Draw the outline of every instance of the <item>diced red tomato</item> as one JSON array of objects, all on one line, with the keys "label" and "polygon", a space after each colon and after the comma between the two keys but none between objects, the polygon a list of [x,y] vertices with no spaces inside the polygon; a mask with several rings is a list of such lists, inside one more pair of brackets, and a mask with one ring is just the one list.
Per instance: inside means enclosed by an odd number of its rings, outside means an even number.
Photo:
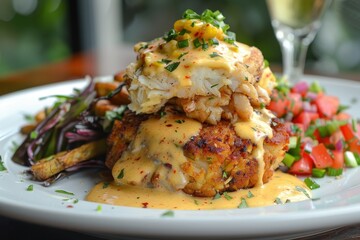
[{"label": "diced red tomato", "polygon": [[331,167],[336,169],[340,169],[344,167],[344,155],[343,151],[339,151],[335,150],[333,152],[332,150],[333,158],[333,163]]},{"label": "diced red tomato", "polygon": [[283,97],[280,97],[278,93],[276,91],[272,96],[272,100],[267,108],[273,112],[277,117],[281,117],[285,115],[287,111],[288,102],[289,102],[287,98]]},{"label": "diced red tomato", "polygon": [[314,164],[312,159],[311,159],[310,155],[305,152],[302,153],[302,158],[295,162],[294,163],[291,167],[288,172],[295,175],[309,175],[312,173],[312,169]]},{"label": "diced red tomato", "polygon": [[[323,137],[322,138],[318,129],[316,129],[313,134],[316,140],[318,140],[319,143],[323,143],[325,145],[335,144],[342,136],[340,132],[336,132],[330,136]],[[337,133],[340,133],[340,136],[338,136],[339,134]]]},{"label": "diced red tomato", "polygon": [[302,97],[300,93],[289,93],[289,101],[290,101],[288,106],[288,110],[292,112],[294,116],[297,116],[301,111],[303,106]]},{"label": "diced red tomato", "polygon": [[314,121],[319,118],[319,114],[318,113],[308,112],[301,112],[298,116],[293,119],[294,124],[295,123],[299,123],[303,125],[304,129],[307,129],[312,121]]},{"label": "diced red tomato", "polygon": [[324,168],[331,167],[333,164],[333,160],[327,150],[324,144],[322,143],[319,144],[313,147],[311,154],[313,160],[316,167],[317,168]]},{"label": "diced red tomato", "polygon": [[345,124],[347,125],[340,126],[340,129],[343,135],[345,140],[348,141],[354,138],[355,137],[355,133],[353,132],[352,127],[350,124]]},{"label": "diced red tomato", "polygon": [[273,99],[267,108],[276,114],[277,117],[281,117],[285,115],[288,112],[292,112],[294,116],[298,115],[301,111],[303,106],[301,94],[297,93],[293,93],[289,92],[287,96],[280,97],[277,93],[274,93],[272,97]]},{"label": "diced red tomato", "polygon": [[336,113],[338,109],[339,105],[339,100],[337,97],[333,96],[326,95],[320,94],[315,101],[315,103],[318,109],[320,116],[324,117],[329,118],[333,117]]}]

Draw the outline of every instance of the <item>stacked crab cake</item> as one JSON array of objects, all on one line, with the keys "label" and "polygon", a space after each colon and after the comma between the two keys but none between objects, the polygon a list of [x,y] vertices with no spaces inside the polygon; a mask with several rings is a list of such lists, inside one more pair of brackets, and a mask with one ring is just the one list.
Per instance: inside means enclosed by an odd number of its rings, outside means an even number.
[{"label": "stacked crab cake", "polygon": [[115,123],[111,134],[108,139],[109,151],[106,162],[118,184],[123,184],[165,189],[173,191],[181,190],[191,195],[209,197],[225,191],[231,191],[263,184],[269,180],[282,159],[287,148],[288,136],[283,126],[266,108],[270,101],[269,95],[275,85],[275,78],[265,63],[261,52],[256,48],[237,42],[234,33],[228,31],[229,26],[225,24],[223,15],[219,12],[205,11],[200,15],[188,9],[181,19],[175,22],[173,28],[161,38],[135,45],[138,60],[127,67],[125,77],[131,102],[122,120]]}]

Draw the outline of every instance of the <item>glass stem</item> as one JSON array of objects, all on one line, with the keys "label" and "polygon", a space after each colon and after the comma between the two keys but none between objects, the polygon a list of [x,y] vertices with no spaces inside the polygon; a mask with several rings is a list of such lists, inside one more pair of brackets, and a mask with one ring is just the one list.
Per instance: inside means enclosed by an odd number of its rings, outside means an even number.
[{"label": "glass stem", "polygon": [[314,31],[304,35],[300,34],[295,34],[292,32],[288,32],[280,31],[276,35],[280,43],[283,57],[283,68],[284,66],[283,74],[290,82],[295,83],[301,80],[304,72],[305,60],[309,44],[311,43],[315,36]]}]

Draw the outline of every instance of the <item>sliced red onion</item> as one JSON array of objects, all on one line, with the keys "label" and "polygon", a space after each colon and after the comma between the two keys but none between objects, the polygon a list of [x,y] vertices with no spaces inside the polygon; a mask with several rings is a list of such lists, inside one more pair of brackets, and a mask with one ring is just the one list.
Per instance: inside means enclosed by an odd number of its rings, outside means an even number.
[{"label": "sliced red onion", "polygon": [[292,88],[294,92],[301,93],[305,93],[307,92],[309,87],[307,82],[301,81],[297,83],[292,87],[294,88]]},{"label": "sliced red onion", "polygon": [[335,150],[339,151],[343,151],[344,145],[342,140],[338,140],[335,145]]},{"label": "sliced red onion", "polygon": [[307,98],[311,99],[313,101],[317,99],[318,95],[317,93],[309,92],[307,94]]}]

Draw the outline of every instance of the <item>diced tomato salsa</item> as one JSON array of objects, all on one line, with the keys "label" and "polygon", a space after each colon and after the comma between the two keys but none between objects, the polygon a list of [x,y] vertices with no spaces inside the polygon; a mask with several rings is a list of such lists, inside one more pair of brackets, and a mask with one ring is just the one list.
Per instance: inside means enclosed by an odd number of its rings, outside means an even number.
[{"label": "diced tomato salsa", "polygon": [[[289,145],[288,155],[295,159],[290,167],[288,161],[286,165],[288,173],[296,175],[306,175],[315,177],[324,176],[318,173],[325,172],[330,176],[336,176],[342,174],[344,166],[352,167],[360,165],[360,125],[348,114],[344,112],[345,107],[341,105],[339,99],[335,96],[327,95],[317,82],[310,84],[303,82],[298,83],[291,87],[285,87],[284,82],[281,82],[281,88],[276,88],[273,93],[271,98],[271,102],[268,107],[276,116],[283,119],[287,127],[293,143]],[[295,145],[293,138],[297,139]]]}]

